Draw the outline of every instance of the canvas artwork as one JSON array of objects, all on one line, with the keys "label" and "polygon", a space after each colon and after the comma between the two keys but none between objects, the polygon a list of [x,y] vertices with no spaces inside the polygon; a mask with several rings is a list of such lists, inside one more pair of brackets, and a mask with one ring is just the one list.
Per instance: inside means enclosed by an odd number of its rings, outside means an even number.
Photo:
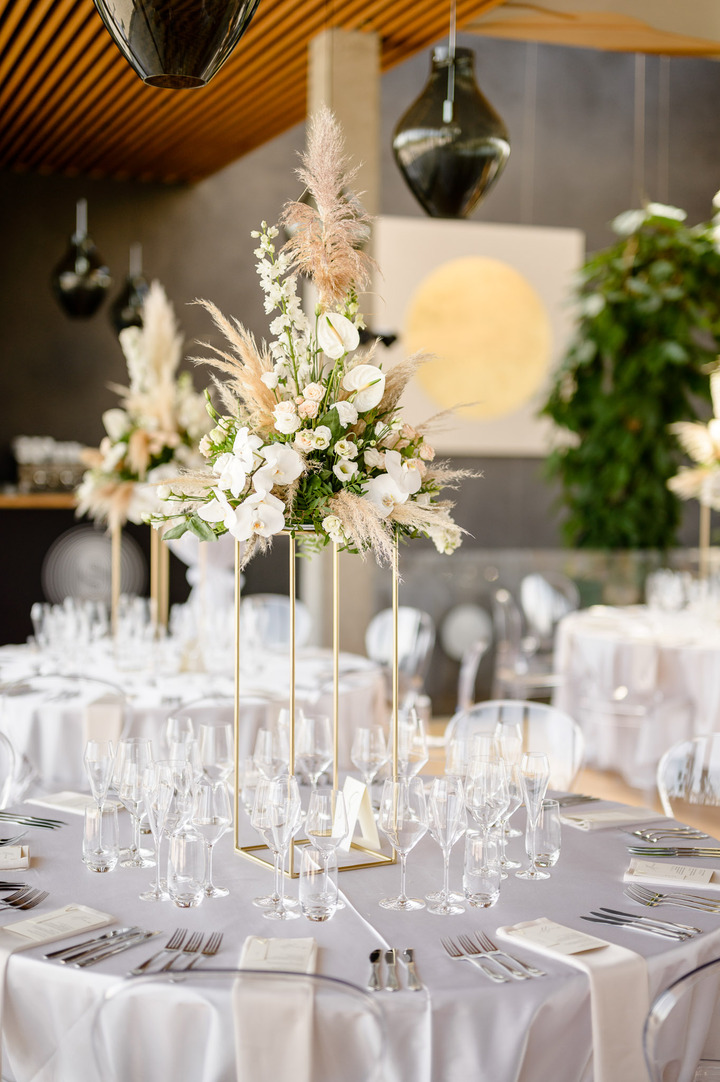
[{"label": "canvas artwork", "polygon": [[434,446],[445,453],[508,456],[545,455],[552,441],[552,424],[536,416],[552,371],[569,343],[573,326],[570,296],[573,276],[584,260],[584,234],[572,229],[391,217],[379,217],[374,226],[374,256],[383,273],[376,276],[373,330],[398,334],[398,340],[383,357],[389,364],[422,348],[437,358],[422,368],[403,396],[405,418],[412,424],[442,410],[460,407],[443,431],[433,433]]}]

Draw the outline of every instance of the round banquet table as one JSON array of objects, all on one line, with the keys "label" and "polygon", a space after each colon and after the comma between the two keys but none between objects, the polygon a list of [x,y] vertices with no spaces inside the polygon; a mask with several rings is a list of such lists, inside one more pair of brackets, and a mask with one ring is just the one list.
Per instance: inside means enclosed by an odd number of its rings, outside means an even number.
[{"label": "round banquet table", "polygon": [[[554,704],[576,719],[586,729],[588,765],[620,771],[631,784],[646,787],[654,785],[655,769],[664,751],[676,741],[720,729],[720,623],[688,611],[669,612],[652,610],[643,606],[623,608],[596,606],[566,615],[558,626],[555,645],[555,670],[564,678],[554,697]],[[638,704],[647,710],[647,721],[632,732],[625,726],[602,718],[604,703],[616,696],[619,689],[629,705]]]},{"label": "round banquet table", "polygon": [[[88,703],[80,696],[46,704],[39,711],[34,695],[20,687],[18,693],[3,697],[1,690],[36,673],[57,671],[48,660],[28,645],[0,647],[0,726],[10,738],[17,752],[26,756],[38,772],[44,790],[87,788],[82,756],[87,735],[84,718]],[[205,698],[233,698],[235,681],[232,673],[213,673],[157,671],[131,671],[118,668],[107,653],[98,651],[81,670],[84,674],[105,680],[121,689],[127,697],[129,720],[126,736],[148,736],[158,750],[164,740],[165,722],[177,707]],[[288,706],[290,671],[288,654],[255,651],[246,653],[241,662],[240,694],[253,701],[241,713],[239,760],[252,754],[258,728],[271,726],[281,708]],[[350,768],[350,749],[355,728],[386,723],[385,682],[381,668],[367,658],[344,653],[340,655],[339,708],[340,769]],[[308,713],[332,717],[333,677],[331,650],[308,648],[297,651],[296,705]],[[228,707],[226,720],[232,723],[232,712]]]},{"label": "round banquet table", "polygon": [[[35,828],[30,831],[31,867],[16,878],[48,889],[51,896],[33,911],[37,915],[69,903],[83,903],[114,916],[119,922],[162,931],[162,936],[90,968],[80,969],[42,960],[43,952],[59,947],[38,947],[11,955],[7,964],[3,1021],[5,1065],[19,1082],[98,1082],[88,1038],[95,1009],[106,990],[167,941],[174,928],[225,933],[221,951],[212,962],[221,968],[236,966],[246,936],[315,937],[318,947],[317,972],[365,986],[370,971],[368,955],[375,947],[413,947],[426,992],[408,992],[401,966],[401,992],[376,994],[385,1019],[389,1043],[388,1082],[591,1082],[593,1076],[589,986],[586,974],[557,959],[542,958],[520,944],[513,952],[547,971],[547,977],[495,985],[471,966],[454,961],[441,948],[440,937],[482,930],[492,937],[498,927],[542,915],[632,949],[646,959],[650,998],[674,979],[720,953],[720,916],[698,912],[666,910],[662,916],[696,925],[707,933],[681,943],[616,927],[584,924],[579,915],[599,906],[641,911],[622,896],[622,876],[628,864],[627,837],[618,828],[587,833],[565,827],[560,860],[549,880],[536,883],[507,878],[494,909],[471,909],[453,918],[439,918],[427,912],[399,913],[379,908],[378,898],[398,890],[399,866],[343,871],[339,879],[346,906],[325,924],[311,924],[302,918],[283,924],[265,920],[251,900],[271,887],[271,872],[232,852],[231,833],[219,842],[215,860],[215,881],[231,888],[228,898],[206,900],[196,909],[177,910],[170,902],[149,903],[138,900],[154,870],[118,868],[105,876],[91,873],[81,863],[81,818],[67,815],[68,825],[55,832]],[[426,836],[409,855],[408,890],[416,896],[438,888],[442,875],[440,849]],[[453,849],[451,885],[459,883],[463,845]],[[167,1017],[154,1038],[158,1046],[173,1039]],[[509,842],[510,856],[520,857],[521,838]],[[0,925],[12,924],[19,914],[1,912]],[[250,840],[252,832],[243,818],[240,841]],[[63,941],[62,947],[88,938],[87,934]],[[289,894],[297,894],[297,880],[287,885]],[[131,829],[125,812],[122,831]],[[28,803],[25,813],[38,810]]]}]

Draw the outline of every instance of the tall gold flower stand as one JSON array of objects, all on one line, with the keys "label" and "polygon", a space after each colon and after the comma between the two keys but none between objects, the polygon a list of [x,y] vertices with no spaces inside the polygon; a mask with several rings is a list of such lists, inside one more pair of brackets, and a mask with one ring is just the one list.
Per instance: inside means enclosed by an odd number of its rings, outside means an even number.
[{"label": "tall gold flower stand", "polygon": [[150,526],[150,609],[151,621],[157,637],[167,630],[169,614],[169,549],[167,544],[164,540],[162,528],[155,528]]}]

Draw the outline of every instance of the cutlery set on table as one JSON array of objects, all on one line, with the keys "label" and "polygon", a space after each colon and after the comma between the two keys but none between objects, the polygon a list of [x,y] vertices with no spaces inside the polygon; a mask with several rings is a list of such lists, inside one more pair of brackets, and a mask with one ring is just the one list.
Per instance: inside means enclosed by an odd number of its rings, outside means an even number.
[{"label": "cutlery set on table", "polygon": [[[206,937],[201,933],[192,933],[188,938],[185,930],[177,928],[168,941],[167,946],[158,951],[132,970],[129,975],[149,974],[171,970],[180,972],[196,967],[197,963],[216,954],[221,947],[223,933],[211,933]],[[162,933],[158,931],[148,931],[138,927],[124,927],[84,941],[69,947],[57,949],[44,955],[45,959],[81,968],[95,965],[115,955],[138,946]],[[162,960],[163,964],[155,966],[154,962]],[[185,964],[174,964],[180,961]]]},{"label": "cutlery set on table", "polygon": [[494,942],[484,933],[475,933],[473,937],[462,934],[455,939],[443,938],[441,942],[445,950],[452,959],[465,961],[473,965],[483,973],[487,978],[495,983],[504,983],[514,980],[522,981],[546,976],[545,972],[498,948]]},{"label": "cutlery set on table", "polygon": [[[369,991],[384,991],[393,992],[401,989],[400,976],[397,961],[399,957],[404,964],[407,975],[407,991],[418,991],[423,990],[424,986],[417,972],[413,949],[409,948],[398,951],[394,948],[387,949],[377,948],[370,952],[369,958],[372,968],[370,977],[367,986]],[[383,957],[386,965],[386,971],[383,970]]]}]

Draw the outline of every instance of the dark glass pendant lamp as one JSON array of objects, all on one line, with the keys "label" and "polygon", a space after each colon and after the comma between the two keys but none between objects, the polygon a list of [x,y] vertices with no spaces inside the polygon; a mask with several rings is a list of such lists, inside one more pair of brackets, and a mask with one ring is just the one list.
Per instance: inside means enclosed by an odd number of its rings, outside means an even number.
[{"label": "dark glass pendant lamp", "polygon": [[122,290],[113,302],[110,309],[110,316],[112,324],[118,334],[124,329],[131,326],[142,327],[143,323],[143,308],[149,289],[149,284],[142,272],[142,245],[133,243],[130,248],[129,272]]},{"label": "dark glass pendant lamp", "polygon": [[51,282],[56,298],[67,315],[73,318],[87,318],[93,315],[101,304],[111,284],[109,269],[87,233],[87,201],[81,198],[76,205],[76,229],[65,254],[53,271]]},{"label": "dark glass pendant lamp", "polygon": [[455,47],[455,4],[452,0],[449,47],[435,48],[429,80],[420,96],[400,119],[393,135],[393,149],[396,161],[410,189],[427,214],[434,217],[463,218],[469,215],[498,179],[510,154],[509,136],[503,121],[481,92],[475,80],[473,50]]},{"label": "dark glass pendant lamp", "polygon": [[173,89],[196,88],[206,85],[227,59],[248,26],[259,4],[259,0],[95,0],[95,5],[107,29],[120,51],[133,69],[145,83],[157,87]]}]

